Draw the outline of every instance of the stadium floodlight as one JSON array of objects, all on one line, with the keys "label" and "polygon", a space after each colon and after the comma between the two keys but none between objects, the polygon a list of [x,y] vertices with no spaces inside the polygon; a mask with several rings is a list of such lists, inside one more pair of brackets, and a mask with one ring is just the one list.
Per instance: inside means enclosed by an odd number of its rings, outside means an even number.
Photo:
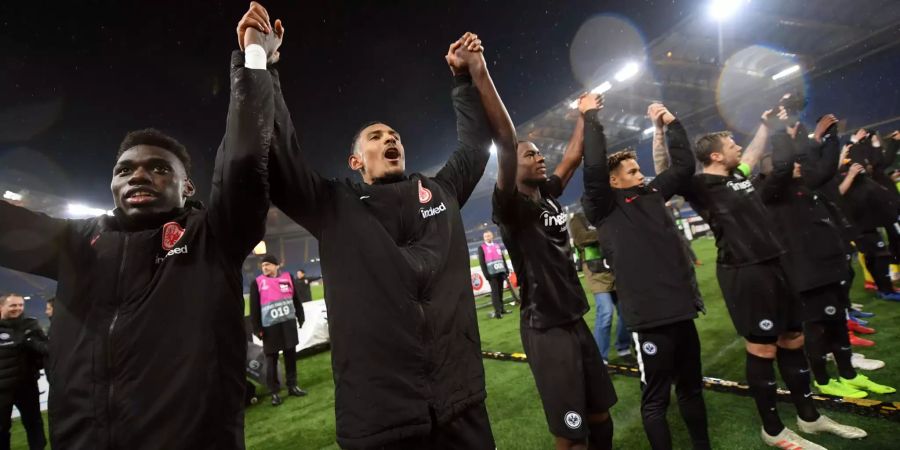
[{"label": "stadium floodlight", "polygon": [[709,5],[708,10],[710,16],[715,20],[721,22],[726,20],[735,15],[743,4],[748,2],[748,0],[712,0]]},{"label": "stadium floodlight", "polygon": [[771,77],[774,82],[780,79],[785,78],[791,75],[800,71],[800,65],[793,65],[777,73]]},{"label": "stadium floodlight", "polygon": [[265,255],[267,252],[267,247],[265,241],[263,241],[265,240],[261,241],[253,248],[252,253],[255,255]]},{"label": "stadium floodlight", "polygon": [[654,134],[656,127],[654,126],[655,127],[650,127],[643,130],[643,135],[648,136]]},{"label": "stadium floodlight", "polygon": [[635,62],[629,62],[621,69],[615,74],[615,80],[619,82],[623,82],[631,78],[640,72],[640,65]]},{"label": "stadium floodlight", "polygon": [[31,300],[31,297],[29,296],[25,296],[24,295],[23,300]]},{"label": "stadium floodlight", "polygon": [[110,213],[109,211],[103,209],[97,208],[93,208],[82,204],[76,203],[69,203],[67,206],[68,213],[73,215],[80,216],[95,216],[106,215]]},{"label": "stadium floodlight", "polygon": [[595,94],[603,94],[608,91],[612,88],[612,84],[608,81],[605,81],[605,82],[596,87],[590,91],[590,93]]},{"label": "stadium floodlight", "polygon": [[492,142],[492,143],[489,149],[489,153],[494,156],[497,152],[497,148],[496,144]]},{"label": "stadium floodlight", "polygon": [[12,201],[20,201],[23,199],[23,195],[21,194],[6,190],[3,195],[3,198]]}]

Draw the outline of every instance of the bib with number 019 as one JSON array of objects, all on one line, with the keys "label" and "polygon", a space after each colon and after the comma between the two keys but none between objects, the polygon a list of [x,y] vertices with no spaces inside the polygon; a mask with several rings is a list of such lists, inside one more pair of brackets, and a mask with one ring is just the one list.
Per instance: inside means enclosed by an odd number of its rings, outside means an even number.
[{"label": "bib with number 019", "polygon": [[296,319],[296,313],[293,302],[294,287],[289,273],[283,273],[276,277],[267,277],[261,274],[256,280],[260,296],[261,317],[262,327],[268,327],[280,323]]}]

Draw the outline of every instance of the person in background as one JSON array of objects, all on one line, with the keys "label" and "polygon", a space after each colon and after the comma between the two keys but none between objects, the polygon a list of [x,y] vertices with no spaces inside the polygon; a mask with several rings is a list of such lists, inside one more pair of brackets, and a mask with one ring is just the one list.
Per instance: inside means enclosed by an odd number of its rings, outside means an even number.
[{"label": "person in background", "polygon": [[613,311],[615,308],[619,317],[615,345],[619,358],[631,356],[631,333],[621,318],[615,287],[615,276],[599,245],[599,238],[597,229],[589,223],[583,212],[577,212],[569,223],[569,230],[579,254],[579,258],[582,263],[584,276],[596,301],[596,316],[594,328],[594,336],[604,362],[609,362],[608,358]]},{"label": "person in background", "polygon": [[[492,302],[494,310],[492,318],[500,319],[505,314],[510,313],[503,306],[503,297],[504,283],[507,281],[509,272],[504,255],[503,250],[500,245],[494,242],[494,235],[492,231],[488,230],[483,233],[484,242],[478,247],[478,257],[482,272],[490,285]],[[511,284],[510,289],[514,298],[518,300]]]},{"label": "person in background", "polygon": [[282,405],[282,401],[278,393],[280,389],[277,373],[279,352],[283,353],[284,357],[286,385],[290,396],[306,396],[306,392],[297,386],[296,355],[295,349],[299,342],[298,335],[298,326],[302,326],[305,319],[300,297],[293,278],[289,273],[279,273],[279,262],[274,255],[266,255],[262,258],[261,267],[262,274],[250,284],[250,302],[251,322],[255,334],[263,340],[266,357],[266,382],[271,395],[272,406]]},{"label": "person in background", "polygon": [[315,277],[307,277],[304,270],[301,269],[296,272],[296,282],[295,289],[300,297],[302,303],[313,301],[312,297],[310,283],[321,279],[321,276]]},{"label": "person in background", "polygon": [[47,353],[47,340],[36,319],[24,316],[24,298],[17,294],[0,295],[0,448],[10,449],[10,436],[12,407],[16,406],[21,415],[21,422],[25,429],[30,450],[44,449],[47,443],[44,431],[39,400],[40,395],[37,383],[40,368]]},{"label": "person in background", "polygon": [[48,318],[49,322],[45,330],[45,334],[49,336],[50,328],[52,322],[54,311],[54,305],[56,298],[51,296],[46,302],[45,313]]}]

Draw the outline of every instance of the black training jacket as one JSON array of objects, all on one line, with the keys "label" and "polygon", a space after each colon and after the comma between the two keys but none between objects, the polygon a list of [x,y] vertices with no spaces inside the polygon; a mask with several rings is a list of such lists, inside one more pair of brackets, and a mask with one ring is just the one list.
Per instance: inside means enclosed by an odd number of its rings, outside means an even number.
[{"label": "black training jacket", "polygon": [[830,180],[837,170],[836,160],[840,151],[837,135],[826,135],[820,159],[807,157],[802,163],[802,178],[793,178],[793,165],[796,160],[795,145],[787,134],[782,131],[770,137],[773,148],[773,170],[760,185],[760,195],[774,220],[775,230],[787,252],[782,257],[782,263],[789,276],[793,288],[801,292],[844,281],[847,273],[847,249],[839,227],[825,203],[826,199],[814,190]]},{"label": "black training jacket", "polygon": [[477,90],[468,76],[455,76],[452,97],[457,119],[458,148],[443,168],[433,177],[416,173],[390,183],[368,185],[359,182],[324,179],[306,163],[276,76],[273,87],[276,100],[276,132],[269,169],[273,203],[318,239],[332,352],[337,440],[342,447],[377,447],[402,438],[427,435],[432,427],[432,413],[442,424],[459,412],[486,399],[485,383],[471,281],[468,250],[460,210],[479,180],[488,161],[491,131]]},{"label": "black training jacket", "polygon": [[0,265],[58,280],[50,353],[50,432],[53,449],[244,449],[243,414],[246,342],[244,333],[241,265],[247,254],[263,237],[267,210],[267,151],[273,123],[269,73],[242,68],[242,57],[233,59],[231,71],[231,95],[226,132],[217,155],[208,210],[190,205],[138,227],[120,214],[82,220],[57,219],[0,201]]},{"label": "black training jacket", "polygon": [[47,352],[47,340],[37,320],[33,318],[23,316],[13,319],[0,319],[0,394],[9,396],[24,381],[33,381],[38,378],[43,359]]},{"label": "black training jacket", "polygon": [[633,330],[641,330],[696,318],[698,310],[703,310],[702,300],[695,286],[693,265],[678,234],[680,233],[665,202],[690,181],[695,169],[690,144],[682,124],[676,121],[668,125],[667,137],[672,166],[645,186],[626,189],[615,189],[610,186],[605,136],[595,114],[588,112],[586,116],[585,134],[584,179],[585,191],[582,202],[587,219],[599,229],[600,242],[616,276],[616,289],[624,322]]}]

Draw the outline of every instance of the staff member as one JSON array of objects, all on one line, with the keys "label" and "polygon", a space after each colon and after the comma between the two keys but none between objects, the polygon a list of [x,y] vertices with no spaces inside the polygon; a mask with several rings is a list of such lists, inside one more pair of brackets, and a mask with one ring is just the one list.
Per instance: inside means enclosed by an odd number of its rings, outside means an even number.
[{"label": "staff member", "polygon": [[[482,272],[489,283],[491,290],[492,303],[494,310],[493,317],[498,319],[502,318],[503,314],[508,313],[503,307],[503,294],[504,284],[508,278],[508,269],[501,246],[493,241],[494,237],[493,232],[488,230],[483,233],[484,242],[478,247],[478,257]],[[510,289],[514,298],[517,297],[511,284]]]},{"label": "staff member", "polygon": [[320,280],[322,276],[312,277],[307,277],[304,270],[301,269],[296,272],[295,289],[298,293],[301,303],[304,303],[312,301],[311,287],[310,284],[315,281]]},{"label": "staff member", "polygon": [[25,429],[30,450],[44,449],[46,443],[39,401],[40,395],[37,382],[42,362],[47,353],[47,340],[36,319],[23,316],[24,308],[24,298],[16,294],[0,295],[0,448],[9,449],[12,407],[16,406],[21,415],[21,421]]},{"label": "staff member", "polygon": [[296,355],[295,347],[299,344],[297,326],[302,327],[305,319],[303,307],[293,277],[287,272],[279,274],[279,262],[274,255],[266,255],[262,258],[261,267],[262,274],[250,284],[250,303],[251,321],[255,334],[263,340],[266,363],[266,382],[271,395],[272,406],[283,404],[278,394],[280,389],[277,373],[279,352],[283,353],[284,357],[286,385],[290,396],[306,396],[306,392],[297,386]]}]

